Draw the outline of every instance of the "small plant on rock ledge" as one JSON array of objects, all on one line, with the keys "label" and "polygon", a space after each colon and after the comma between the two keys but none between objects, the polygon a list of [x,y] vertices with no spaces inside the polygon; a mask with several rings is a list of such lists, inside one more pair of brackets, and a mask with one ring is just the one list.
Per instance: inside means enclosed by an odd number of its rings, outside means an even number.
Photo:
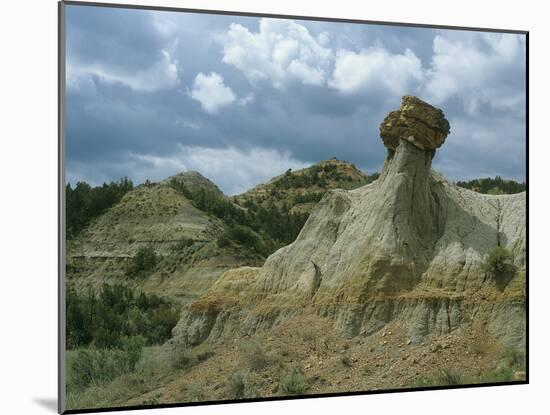
[{"label": "small plant on rock ledge", "polygon": [[506,249],[502,247],[498,246],[493,249],[489,254],[484,264],[484,268],[487,273],[492,276],[498,280],[504,278],[506,275],[515,270],[514,266],[512,262],[513,258],[512,254]]}]

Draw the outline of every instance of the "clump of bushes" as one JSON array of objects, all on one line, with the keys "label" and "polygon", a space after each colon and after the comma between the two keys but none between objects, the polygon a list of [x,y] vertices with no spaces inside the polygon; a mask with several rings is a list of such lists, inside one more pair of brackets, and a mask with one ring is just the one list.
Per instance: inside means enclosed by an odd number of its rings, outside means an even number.
[{"label": "clump of bushes", "polygon": [[513,271],[513,266],[512,262],[513,258],[512,254],[506,249],[502,247],[497,246],[490,252],[485,262],[484,267],[485,271],[490,275],[497,279],[503,278],[509,271]]},{"label": "clump of bushes", "polygon": [[257,397],[258,393],[257,389],[253,386],[250,375],[248,371],[238,372],[232,374],[229,378],[228,388],[229,390],[229,396],[234,399],[248,399]]},{"label": "clump of bushes", "polygon": [[493,383],[510,382],[516,380],[516,372],[525,372],[526,360],[524,351],[516,348],[507,348],[501,355],[498,365],[493,369],[483,374],[480,378],[480,382],[485,383]]},{"label": "clump of bushes", "polygon": [[445,368],[439,371],[434,375],[430,377],[421,377],[417,378],[415,382],[415,386],[423,387],[426,386],[446,386],[459,385],[463,384],[468,383],[465,377],[460,373],[454,369]]},{"label": "clump of bushes", "polygon": [[510,382],[514,380],[514,370],[509,367],[502,366],[485,373],[480,376],[480,383],[493,383]]},{"label": "clump of bushes", "polygon": [[237,243],[265,256],[269,255],[272,251],[271,246],[274,242],[267,237],[262,237],[250,228],[239,224],[236,224],[227,226],[223,234],[218,238],[217,243],[220,248],[229,246],[233,242]]},{"label": "clump of bushes", "polygon": [[191,361],[189,357],[186,349],[180,347],[178,348],[173,348],[170,355],[170,363],[173,369],[180,370],[178,369],[183,369],[189,365]]},{"label": "clump of bushes", "polygon": [[263,346],[260,338],[254,338],[240,343],[240,360],[241,364],[251,370],[257,371],[267,367],[268,359]]},{"label": "clump of bushes", "polygon": [[143,274],[143,273],[152,271],[155,267],[157,263],[157,255],[152,245],[146,245],[138,249],[135,255],[132,259],[126,271],[127,276],[135,277]]},{"label": "clump of bushes", "polygon": [[309,388],[309,386],[304,377],[304,376],[295,369],[281,379],[280,383],[279,388],[282,394],[287,395],[300,395],[305,393]]},{"label": "clump of bushes", "polygon": [[125,337],[140,336],[144,337],[148,345],[160,344],[171,338],[171,331],[179,319],[179,308],[154,294],[140,293],[136,296],[130,288],[120,285],[105,285],[97,292],[80,293],[72,289],[67,292],[67,322],[66,326],[67,348],[72,349],[89,346],[94,346],[98,348],[121,348]]},{"label": "clump of bushes", "polygon": [[525,352],[519,349],[515,348],[507,348],[502,354],[501,359],[504,364],[513,369],[520,370],[525,370],[526,363],[526,359]]},{"label": "clump of bushes", "polygon": [[123,374],[135,371],[136,365],[141,357],[145,339],[140,336],[126,337],[122,343],[121,348],[114,349],[100,349],[92,348],[79,350],[69,355],[67,370],[67,384],[69,389],[74,390],[81,390],[86,388],[91,385],[103,385]]}]

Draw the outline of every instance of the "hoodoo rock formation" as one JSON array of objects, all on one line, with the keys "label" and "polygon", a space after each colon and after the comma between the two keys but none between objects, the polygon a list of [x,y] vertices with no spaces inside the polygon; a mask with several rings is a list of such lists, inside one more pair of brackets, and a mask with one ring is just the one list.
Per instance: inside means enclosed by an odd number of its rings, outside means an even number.
[{"label": "hoodoo rock formation", "polygon": [[[381,125],[381,136],[389,151],[379,180],[352,191],[337,190],[329,191],[316,206],[296,240],[272,254],[261,268],[240,268],[228,271],[201,297],[187,307],[174,331],[170,346],[190,348],[204,341],[267,330],[289,319],[310,313],[330,320],[337,332],[347,336],[370,336],[392,321],[398,321],[406,328],[411,344],[419,343],[428,336],[450,333],[462,325],[477,325],[505,345],[519,347],[525,340],[525,263],[526,193],[494,196],[481,194],[455,186],[431,169],[433,151],[443,144],[451,128],[442,111],[412,96],[405,96],[399,111],[391,112]],[[498,246],[505,247],[513,256],[514,267],[504,278],[496,279],[487,272],[484,264],[489,253]]]},{"label": "hoodoo rock formation", "polygon": [[444,142],[450,131],[450,126],[442,111],[413,96],[404,96],[399,110],[390,112],[386,117],[380,126],[380,134],[386,147],[392,150],[396,149],[402,139],[409,141],[422,150],[434,150],[440,147]]}]

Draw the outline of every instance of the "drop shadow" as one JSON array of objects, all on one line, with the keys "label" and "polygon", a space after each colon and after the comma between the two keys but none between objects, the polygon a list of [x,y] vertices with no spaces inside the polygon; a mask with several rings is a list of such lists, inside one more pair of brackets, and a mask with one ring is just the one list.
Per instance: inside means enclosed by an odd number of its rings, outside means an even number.
[{"label": "drop shadow", "polygon": [[36,398],[35,397],[34,402],[43,407],[51,411],[52,412],[57,413],[58,408],[57,405],[57,399],[55,398]]}]

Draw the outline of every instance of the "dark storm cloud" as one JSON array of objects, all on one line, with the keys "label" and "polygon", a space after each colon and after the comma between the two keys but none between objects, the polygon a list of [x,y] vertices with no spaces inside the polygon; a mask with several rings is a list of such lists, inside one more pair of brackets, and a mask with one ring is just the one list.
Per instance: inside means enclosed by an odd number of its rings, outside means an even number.
[{"label": "dark storm cloud", "polygon": [[401,94],[415,94],[442,108],[451,122],[451,134],[434,161],[434,166],[451,179],[462,179],[484,175],[498,175],[524,180],[525,114],[523,43],[513,38],[454,31],[322,22],[299,22],[228,16],[69,6],[67,17],[67,172],[69,181],[86,180],[95,184],[127,175],[138,182],[148,179],[158,180],[182,170],[197,169],[220,185],[228,193],[240,192],[289,168],[297,168],[332,157],[348,160],[370,173],[380,168],[386,153],[378,134],[379,123],[389,111],[398,108]]},{"label": "dark storm cloud", "polygon": [[150,65],[155,56],[164,46],[164,40],[159,34],[151,30],[152,18],[150,14],[137,11],[133,12],[123,9],[81,6],[69,6],[67,10],[68,52],[71,58],[84,64],[93,64],[100,62],[106,65],[118,67],[136,68]]}]

